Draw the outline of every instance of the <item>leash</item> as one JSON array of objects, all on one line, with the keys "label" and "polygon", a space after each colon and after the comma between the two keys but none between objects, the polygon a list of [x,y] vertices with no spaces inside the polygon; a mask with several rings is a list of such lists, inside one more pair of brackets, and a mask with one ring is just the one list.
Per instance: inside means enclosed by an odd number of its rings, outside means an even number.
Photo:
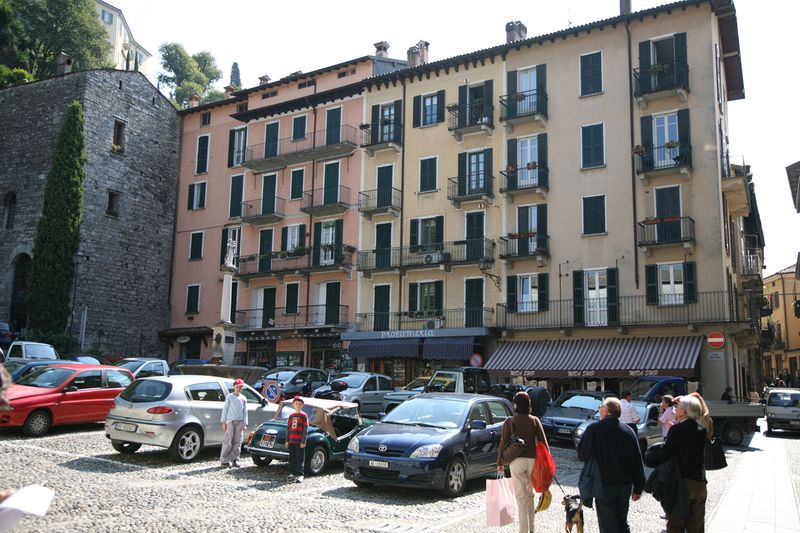
[{"label": "leash", "polygon": [[563,488],[560,484],[556,476],[554,474],[553,478],[556,483],[564,496],[568,496],[567,495]]}]

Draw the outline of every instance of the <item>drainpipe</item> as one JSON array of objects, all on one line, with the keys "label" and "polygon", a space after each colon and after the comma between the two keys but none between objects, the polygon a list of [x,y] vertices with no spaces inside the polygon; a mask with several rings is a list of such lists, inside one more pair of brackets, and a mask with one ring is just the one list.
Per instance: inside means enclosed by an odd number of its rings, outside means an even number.
[{"label": "drainpipe", "polygon": [[[311,275],[309,271],[306,275],[306,320],[309,321],[309,309],[311,297]],[[315,100],[311,106],[313,111],[312,150],[316,148],[317,120],[317,105]],[[306,237],[312,245],[309,249],[312,249],[312,259],[313,257],[313,242],[310,241],[313,239],[313,215],[308,214],[308,233]],[[312,204],[313,206],[313,198],[315,183],[317,162],[315,157],[312,161],[312,179],[311,184]],[[311,361],[310,344],[310,338],[306,338],[306,356],[305,366],[310,366]],[[317,95],[317,86],[314,82],[313,96]]]},{"label": "drainpipe", "polygon": [[[634,274],[635,287],[638,291],[639,285],[639,262],[637,242],[637,209],[636,186],[636,177],[634,156],[631,152],[630,166],[631,178],[632,218],[633,244]],[[630,147],[635,146],[634,122],[634,101],[632,73],[632,40],[629,27],[630,17],[626,14],[625,25],[627,40],[628,72],[627,70],[629,90],[629,111]]]},{"label": "drainpipe", "polygon": [[[400,188],[401,192],[400,201],[401,202],[400,209],[400,261],[402,267],[402,249],[405,224],[404,215],[404,199],[405,189],[404,185],[405,177],[405,159],[406,153],[405,149],[406,135],[406,121],[401,119],[401,134],[402,144],[401,148],[400,173]],[[405,292],[403,285],[403,269],[400,267],[398,275],[398,285],[399,289],[398,306],[398,313],[402,312],[403,306],[403,296]],[[402,78],[402,100],[403,118],[407,113],[406,78]]]}]

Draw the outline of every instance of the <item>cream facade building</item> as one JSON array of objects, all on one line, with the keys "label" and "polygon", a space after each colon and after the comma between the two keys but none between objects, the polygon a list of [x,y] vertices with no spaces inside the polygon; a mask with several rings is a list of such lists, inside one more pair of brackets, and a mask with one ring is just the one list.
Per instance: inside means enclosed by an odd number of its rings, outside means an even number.
[{"label": "cream facade building", "polygon": [[764,351],[764,374],[769,382],[780,376],[788,386],[800,386],[800,280],[796,277],[797,265],[793,265],[764,278],[764,291],[769,303],[770,314],[766,318],[766,322],[762,338]]},{"label": "cream facade building", "polygon": [[121,10],[102,0],[95,0],[95,5],[101,24],[107,32],[111,49],[111,60],[114,68],[121,70],[136,70],[148,75],[149,60],[153,55],[136,41]]}]

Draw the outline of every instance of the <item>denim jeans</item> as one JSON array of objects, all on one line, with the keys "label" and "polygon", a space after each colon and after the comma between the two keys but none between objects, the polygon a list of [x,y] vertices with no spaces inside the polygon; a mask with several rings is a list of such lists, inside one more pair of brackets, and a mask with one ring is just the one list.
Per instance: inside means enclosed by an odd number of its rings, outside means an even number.
[{"label": "denim jeans", "polygon": [[627,517],[632,490],[632,484],[624,485],[605,485],[603,488],[603,499],[595,498],[595,505],[600,533],[630,533],[630,529],[627,521]]},{"label": "denim jeans", "polygon": [[303,476],[304,468],[305,448],[301,448],[299,444],[288,444],[290,473],[296,476]]}]

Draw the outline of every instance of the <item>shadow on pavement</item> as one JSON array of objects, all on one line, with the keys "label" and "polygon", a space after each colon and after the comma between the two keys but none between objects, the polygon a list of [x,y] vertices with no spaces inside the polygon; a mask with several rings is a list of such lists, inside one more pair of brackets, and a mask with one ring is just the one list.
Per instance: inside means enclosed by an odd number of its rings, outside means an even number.
[{"label": "shadow on pavement", "polygon": [[787,440],[800,440],[800,431],[782,430],[774,429],[770,431],[764,431],[764,436],[768,438],[775,438]]},{"label": "shadow on pavement", "polygon": [[[375,503],[375,496],[391,498],[390,505],[409,506],[428,504],[446,498],[437,491],[415,488],[407,488],[392,486],[368,486],[361,487],[357,486],[350,481],[344,480],[350,485],[331,489],[321,492],[324,496],[365,503]],[[485,491],[485,478],[477,478],[467,482],[463,493],[459,498]]]}]

